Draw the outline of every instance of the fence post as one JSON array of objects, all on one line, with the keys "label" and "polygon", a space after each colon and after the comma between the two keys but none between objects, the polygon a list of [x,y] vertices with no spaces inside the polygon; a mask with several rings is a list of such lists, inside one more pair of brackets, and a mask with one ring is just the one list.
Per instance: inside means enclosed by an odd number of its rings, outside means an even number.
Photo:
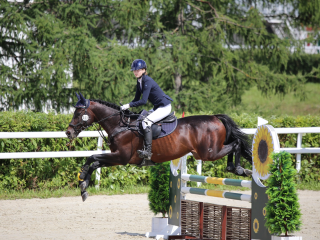
[{"label": "fence post", "polygon": [[[96,174],[95,176],[97,183],[95,186],[96,189],[99,189],[99,185],[101,170],[101,168],[97,168],[99,169],[96,169]],[[101,136],[99,136],[98,139],[97,146],[98,144],[97,149],[97,151],[101,151],[102,153],[103,140]]]},{"label": "fence post", "polygon": [[[201,177],[202,169],[202,160],[196,160],[197,162],[197,172]],[[201,186],[201,182],[197,182],[197,186],[200,187]]]},{"label": "fence post", "polygon": [[[187,172],[187,155],[184,156],[180,158],[182,162],[181,163],[181,175],[184,174],[188,173]],[[180,191],[182,188],[182,187],[186,187],[187,186],[187,182],[182,180],[181,183],[181,187]],[[186,200],[186,194],[185,194],[181,192],[181,200]]]},{"label": "fence post", "polygon": [[[296,168],[298,172],[300,171],[301,167],[301,153],[297,153],[296,156]],[[298,133],[297,140],[297,148],[301,148],[302,142],[302,137],[303,133]]]}]

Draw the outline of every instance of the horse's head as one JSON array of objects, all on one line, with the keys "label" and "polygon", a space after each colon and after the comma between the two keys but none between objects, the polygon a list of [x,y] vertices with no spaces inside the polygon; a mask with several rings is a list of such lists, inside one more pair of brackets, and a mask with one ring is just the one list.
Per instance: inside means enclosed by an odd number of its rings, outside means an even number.
[{"label": "horse's head", "polygon": [[82,94],[80,92],[79,95],[76,93],[78,100],[78,101],[74,107],[76,108],[72,119],[66,132],[67,137],[71,140],[77,137],[80,132],[85,129],[89,126],[94,122],[94,115],[92,111],[90,109],[90,100],[84,98]]}]

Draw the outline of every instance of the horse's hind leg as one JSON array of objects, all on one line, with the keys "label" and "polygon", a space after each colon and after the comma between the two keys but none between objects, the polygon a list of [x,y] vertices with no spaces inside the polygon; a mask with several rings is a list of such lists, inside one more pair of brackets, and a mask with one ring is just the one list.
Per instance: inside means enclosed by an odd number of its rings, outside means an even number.
[{"label": "horse's hind leg", "polygon": [[[247,169],[242,168],[240,163],[241,151],[241,143],[239,139],[238,139],[234,149],[235,155],[235,160],[234,173],[237,175],[245,177],[250,176],[252,175],[252,171]],[[229,157],[228,159],[228,164],[229,162]],[[233,163],[232,164],[233,166]]]},{"label": "horse's hind leg", "polygon": [[235,167],[234,172],[236,175],[243,176],[249,176],[246,173],[246,169],[242,168],[240,163],[241,153],[241,144],[240,140],[236,140],[237,142],[237,143],[234,150],[235,152]]},{"label": "horse's hind leg", "polygon": [[235,171],[235,167],[233,163],[233,154],[234,156],[233,152],[229,153],[228,155],[227,168],[225,169],[229,172],[233,172]]},{"label": "horse's hind leg", "polygon": [[[251,175],[250,170],[245,169],[241,167],[240,163],[241,151],[241,142],[238,140],[236,140],[231,143],[227,145],[224,145],[223,147],[217,155],[216,154],[212,160],[212,161],[215,160],[219,159],[227,155],[228,155],[227,171],[229,171],[233,172],[237,175],[242,176],[247,176]],[[233,153],[235,153],[235,166],[233,163]]]},{"label": "horse's hind leg", "polygon": [[239,175],[240,176],[250,176],[252,175],[252,171],[247,169],[242,168],[240,163],[241,153],[241,144],[240,140],[236,140],[238,141],[238,143],[235,148],[235,174]]}]

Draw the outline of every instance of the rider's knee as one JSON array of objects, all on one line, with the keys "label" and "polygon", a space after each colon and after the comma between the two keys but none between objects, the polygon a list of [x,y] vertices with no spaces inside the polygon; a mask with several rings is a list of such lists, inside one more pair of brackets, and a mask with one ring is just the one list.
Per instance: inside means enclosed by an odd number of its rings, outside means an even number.
[{"label": "rider's knee", "polygon": [[147,120],[143,120],[142,123],[143,130],[144,129],[145,129],[149,126],[150,128],[152,124],[151,121]]}]

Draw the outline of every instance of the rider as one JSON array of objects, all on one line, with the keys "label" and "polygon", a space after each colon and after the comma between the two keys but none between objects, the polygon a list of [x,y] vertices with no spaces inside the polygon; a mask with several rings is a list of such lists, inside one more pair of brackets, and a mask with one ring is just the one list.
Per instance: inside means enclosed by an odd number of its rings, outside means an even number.
[{"label": "rider", "polygon": [[[142,125],[144,133],[144,150],[138,150],[139,157],[147,160],[151,160],[152,152],[151,153],[152,145],[152,132],[151,128],[152,124],[164,118],[170,114],[172,108],[171,105],[171,101],[174,101],[168,96],[167,96],[159,86],[151,77],[147,76],[147,66],[145,61],[141,59],[137,59],[132,62],[131,69],[137,79],[137,84],[135,98],[129,103],[121,106],[121,110],[125,110],[131,107],[137,107],[146,104],[148,99],[154,106],[151,114],[146,117],[142,122]],[[140,100],[141,94],[143,95]]]}]

